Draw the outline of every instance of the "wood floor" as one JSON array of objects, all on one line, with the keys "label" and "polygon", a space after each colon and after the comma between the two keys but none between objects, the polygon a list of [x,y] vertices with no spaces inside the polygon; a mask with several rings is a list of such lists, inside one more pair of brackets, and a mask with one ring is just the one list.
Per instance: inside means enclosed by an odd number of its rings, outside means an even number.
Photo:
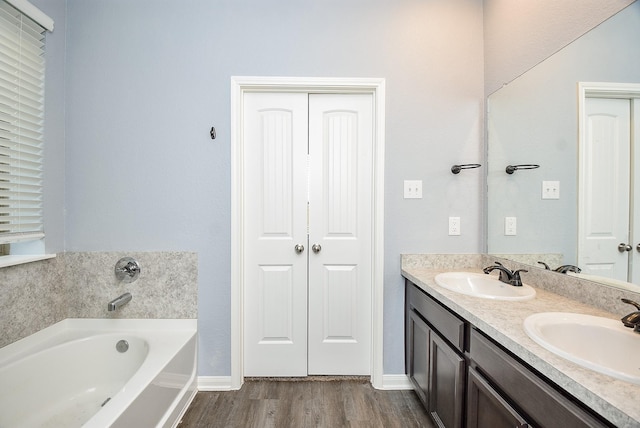
[{"label": "wood floor", "polygon": [[239,391],[211,392],[198,392],[178,428],[223,427],[288,428],[325,427],[329,428],[346,427],[370,427],[399,428],[422,427],[433,428],[434,425],[413,391],[385,391],[375,390],[367,380],[348,380],[338,379],[318,381],[248,380]]}]

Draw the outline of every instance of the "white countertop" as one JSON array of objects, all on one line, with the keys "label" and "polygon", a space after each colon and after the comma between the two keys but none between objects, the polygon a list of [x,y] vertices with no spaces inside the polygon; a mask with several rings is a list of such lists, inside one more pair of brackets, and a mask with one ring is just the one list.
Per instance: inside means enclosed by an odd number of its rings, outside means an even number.
[{"label": "white countertop", "polygon": [[[403,276],[485,333],[521,359],[546,376],[586,405],[618,427],[640,427],[640,386],[627,382],[581,367],[550,352],[533,341],[525,332],[522,326],[524,319],[530,315],[542,312],[573,312],[610,318],[620,320],[621,314],[612,314],[536,287],[535,284],[527,283],[535,288],[538,295],[532,300],[520,302],[496,301],[463,295],[446,289],[437,285],[434,280],[435,275],[447,270],[442,270],[414,267],[405,267],[402,271]],[[477,269],[459,269],[469,271],[482,272]],[[640,356],[634,355],[629,358],[640,359]]]}]

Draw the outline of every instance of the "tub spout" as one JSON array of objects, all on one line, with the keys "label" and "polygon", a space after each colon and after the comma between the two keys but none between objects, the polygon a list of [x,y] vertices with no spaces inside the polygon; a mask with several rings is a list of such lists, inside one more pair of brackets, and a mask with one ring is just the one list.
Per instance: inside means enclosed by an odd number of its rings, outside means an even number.
[{"label": "tub spout", "polygon": [[127,292],[116,298],[108,303],[108,311],[114,311],[127,303],[132,300],[132,295],[128,292]]}]

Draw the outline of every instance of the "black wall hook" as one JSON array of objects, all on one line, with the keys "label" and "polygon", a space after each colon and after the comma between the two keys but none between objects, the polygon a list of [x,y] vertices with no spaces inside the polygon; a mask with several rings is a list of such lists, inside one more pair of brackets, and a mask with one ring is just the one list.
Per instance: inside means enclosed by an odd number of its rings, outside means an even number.
[{"label": "black wall hook", "polygon": [[212,126],[210,132],[211,139],[215,139],[216,137],[216,132],[215,127]]},{"label": "black wall hook", "polygon": [[535,169],[540,167],[540,165],[534,164],[522,164],[520,165],[508,165],[505,170],[507,174],[513,174],[514,172],[518,170]]}]

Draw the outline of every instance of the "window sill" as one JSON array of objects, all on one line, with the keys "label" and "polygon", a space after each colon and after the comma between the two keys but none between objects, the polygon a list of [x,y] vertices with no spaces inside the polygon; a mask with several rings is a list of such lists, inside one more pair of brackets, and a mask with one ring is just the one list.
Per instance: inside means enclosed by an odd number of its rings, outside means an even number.
[{"label": "window sill", "polygon": [[32,262],[37,261],[44,260],[56,257],[56,254],[43,254],[39,255],[16,255],[0,256],[0,268],[18,265]]}]

